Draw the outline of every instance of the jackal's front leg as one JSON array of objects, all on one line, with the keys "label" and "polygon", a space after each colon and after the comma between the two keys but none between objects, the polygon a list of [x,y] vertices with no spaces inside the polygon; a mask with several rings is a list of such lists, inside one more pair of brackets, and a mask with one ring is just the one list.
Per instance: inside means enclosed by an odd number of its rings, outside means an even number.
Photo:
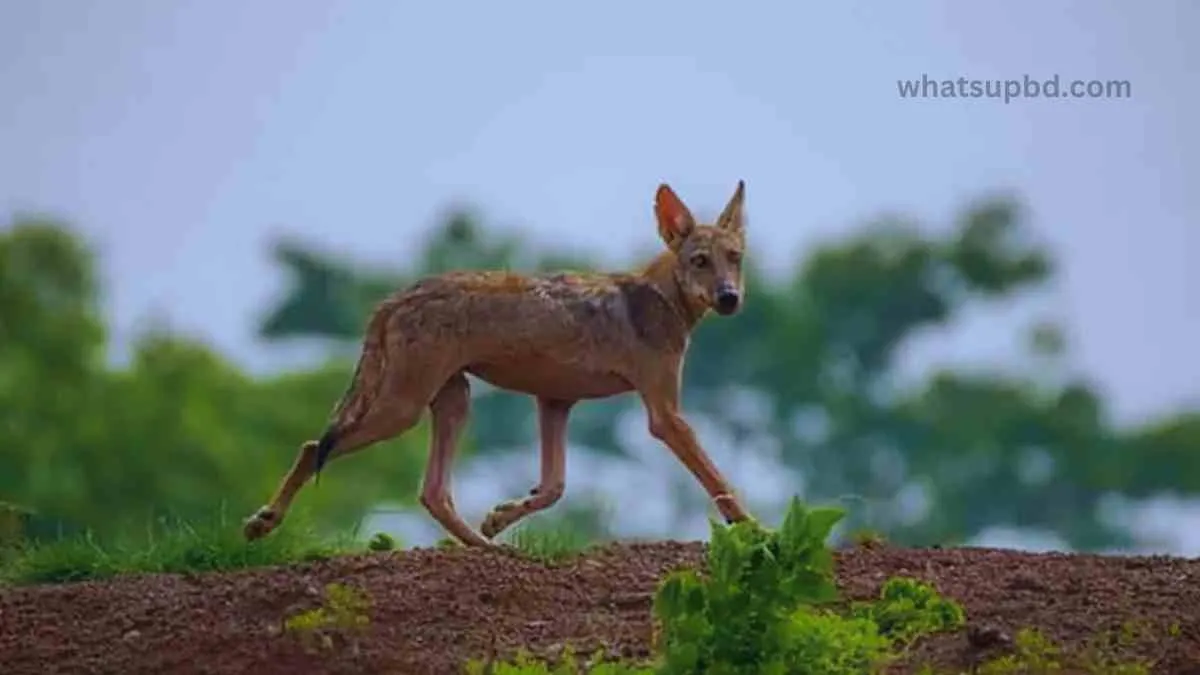
[{"label": "jackal's front leg", "polygon": [[537,398],[540,442],[540,476],[539,483],[526,498],[504,502],[496,506],[485,519],[481,527],[484,536],[492,538],[521,519],[535,512],[547,509],[561,498],[565,489],[565,464],[567,420],[574,401],[566,401]]},{"label": "jackal's front leg", "polygon": [[726,480],[700,445],[692,428],[679,412],[678,396],[679,382],[677,372],[666,373],[660,372],[657,377],[643,383],[639,390],[648,414],[650,431],[653,436],[665,444],[703,486],[725,520],[730,523],[752,519],[749,513],[743,508]]}]

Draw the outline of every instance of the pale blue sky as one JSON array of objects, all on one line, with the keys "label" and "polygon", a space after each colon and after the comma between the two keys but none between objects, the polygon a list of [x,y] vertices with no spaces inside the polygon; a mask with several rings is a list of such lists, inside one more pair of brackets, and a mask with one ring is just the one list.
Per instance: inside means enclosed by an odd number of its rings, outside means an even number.
[{"label": "pale blue sky", "polygon": [[[649,203],[656,183],[667,179],[698,212],[719,209],[738,178],[746,179],[753,251],[775,269],[805,246],[883,211],[901,211],[940,227],[970,198],[995,189],[1017,189],[1029,202],[1032,221],[1061,256],[1065,272],[1054,296],[1026,313],[979,312],[957,336],[916,349],[913,362],[1000,358],[1012,349],[1012,321],[1040,310],[1064,315],[1080,365],[1100,379],[1125,417],[1200,401],[1199,274],[1189,260],[1200,252],[1197,140],[1200,4],[1183,0],[1136,4],[1116,0],[986,3],[944,1],[787,3],[594,3],[174,2],[139,0],[81,3],[6,0],[0,14],[0,211],[46,211],[73,219],[101,247],[118,339],[126,339],[145,317],[158,312],[256,369],[273,360],[253,339],[251,320],[283,287],[267,255],[268,238],[285,229],[368,261],[405,263],[418,237],[453,199],[469,199],[495,224],[527,228],[547,243],[593,251],[619,262],[656,244]],[[1132,100],[904,100],[897,96],[896,79],[933,77],[1129,79]]]}]

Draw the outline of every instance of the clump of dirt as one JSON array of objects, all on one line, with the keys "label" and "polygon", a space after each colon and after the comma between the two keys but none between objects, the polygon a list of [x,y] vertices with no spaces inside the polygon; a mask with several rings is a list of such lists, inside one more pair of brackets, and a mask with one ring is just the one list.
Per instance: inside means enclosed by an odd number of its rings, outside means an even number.
[{"label": "clump of dirt", "polygon": [[[138,576],[97,583],[0,589],[0,670],[9,675],[57,673],[188,673],[281,675],[335,673],[458,674],[467,658],[510,654],[521,648],[548,655],[568,644],[583,654],[602,648],[615,655],[644,658],[650,653],[652,597],[660,579],[673,568],[703,565],[703,544],[667,542],[648,544],[613,544],[566,564],[548,565],[500,552],[431,549],[368,554],[296,566],[223,574]],[[889,576],[904,575],[923,579],[965,607],[968,629],[920,642],[898,672],[916,672],[922,665],[962,670],[1007,648],[1021,628],[1033,628],[1070,651],[1107,631],[1121,632],[1136,624],[1147,638],[1110,647],[1120,660],[1156,662],[1153,673],[1200,673],[1200,560],[1030,553],[985,549],[917,550],[875,546],[837,552],[839,585],[850,599],[870,599]],[[370,599],[369,622],[350,648],[343,642],[325,650],[308,648],[281,629],[285,618],[320,605],[326,586],[332,583],[363,591]]]}]

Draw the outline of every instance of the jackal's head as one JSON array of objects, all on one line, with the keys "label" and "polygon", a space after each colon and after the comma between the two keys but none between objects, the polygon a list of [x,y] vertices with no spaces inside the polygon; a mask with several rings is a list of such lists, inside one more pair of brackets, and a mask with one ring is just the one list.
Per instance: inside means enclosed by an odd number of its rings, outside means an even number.
[{"label": "jackal's head", "polygon": [[697,224],[690,211],[667,184],[660,185],[656,194],[655,210],[660,236],[679,261],[676,274],[682,291],[694,302],[711,308],[721,315],[731,315],[741,307],[744,294],[743,284],[744,222],[743,214],[744,182],[740,180],[733,195],[714,225]]}]

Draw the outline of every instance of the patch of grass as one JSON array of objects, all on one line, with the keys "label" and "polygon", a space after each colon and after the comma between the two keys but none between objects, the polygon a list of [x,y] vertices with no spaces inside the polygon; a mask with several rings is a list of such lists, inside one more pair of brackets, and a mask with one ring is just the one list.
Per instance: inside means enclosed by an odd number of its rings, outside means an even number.
[{"label": "patch of grass", "polygon": [[560,563],[586,551],[593,543],[585,536],[580,534],[565,523],[539,524],[529,522],[519,524],[504,537],[507,542],[527,557],[547,563]]},{"label": "patch of grass", "polygon": [[262,540],[247,543],[242,537],[241,521],[226,518],[223,514],[206,522],[190,523],[172,519],[164,519],[147,527],[144,532],[134,533],[108,541],[102,541],[87,533],[47,542],[27,542],[16,545],[0,562],[0,582],[17,585],[76,582],[137,573],[193,573],[285,564],[324,559],[350,550],[349,541],[322,540],[298,518],[290,518],[291,522]]},{"label": "patch of grass", "polygon": [[881,546],[887,543],[886,537],[881,532],[867,528],[854,530],[849,536],[849,540],[857,547],[864,548],[873,548]]},{"label": "patch of grass", "polygon": [[988,661],[977,668],[978,675],[1014,675],[1018,674],[1039,675],[1069,671],[1079,668],[1094,675],[1149,675],[1154,664],[1149,662],[1125,662],[1118,659],[1109,648],[1129,646],[1144,636],[1142,630],[1131,623],[1126,623],[1119,634],[1103,633],[1096,639],[1089,640],[1088,644],[1076,654],[1070,654],[1045,635],[1034,629],[1022,629],[1015,634],[1012,652]]},{"label": "patch of grass", "polygon": [[341,643],[349,647],[352,653],[357,654],[360,648],[355,637],[370,624],[368,613],[372,603],[370,597],[365,591],[334,582],[325,586],[325,600],[321,606],[289,617],[284,621],[283,632],[297,635],[306,649],[334,649]]},{"label": "patch of grass", "polygon": [[452,537],[446,536],[437,541],[434,547],[440,550],[452,550],[463,547],[461,543]]},{"label": "patch of grass", "polygon": [[511,661],[502,663],[488,663],[481,660],[472,660],[465,665],[465,675],[577,675],[584,673],[591,675],[654,675],[655,671],[653,667],[645,665],[606,661],[603,651],[598,652],[589,659],[581,661],[575,654],[573,649],[568,646],[563,649],[562,655],[552,663],[536,657],[524,650],[518,652]]}]

